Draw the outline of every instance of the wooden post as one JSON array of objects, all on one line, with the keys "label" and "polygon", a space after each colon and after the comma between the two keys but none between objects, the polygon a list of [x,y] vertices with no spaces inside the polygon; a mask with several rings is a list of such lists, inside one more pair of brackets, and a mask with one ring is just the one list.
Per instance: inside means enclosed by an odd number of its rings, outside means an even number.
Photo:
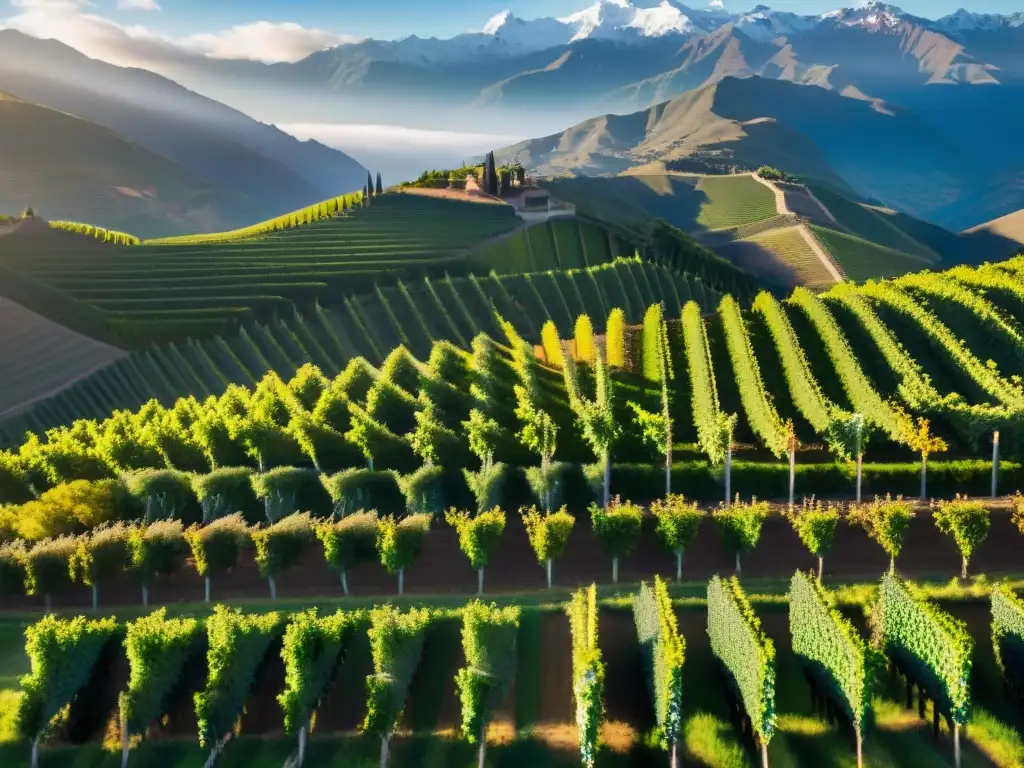
[{"label": "wooden post", "polygon": [[725,503],[729,504],[731,500],[731,474],[732,452],[731,435],[730,440],[727,450],[725,465]]},{"label": "wooden post", "polygon": [[789,486],[788,491],[789,495],[788,500],[788,506],[790,511],[792,511],[794,506],[795,486],[795,448],[791,444],[789,452]]},{"label": "wooden post", "polygon": [[998,475],[999,465],[999,430],[993,431],[993,449],[992,468],[991,491],[991,499],[997,498]]},{"label": "wooden post", "polygon": [[389,750],[391,734],[390,733],[381,737],[380,768],[387,768],[389,756]]},{"label": "wooden post", "polygon": [[679,549],[676,553],[676,582],[679,583],[681,582],[682,569],[683,561],[683,550]]},{"label": "wooden post", "polygon": [[552,561],[550,557],[546,561],[547,588],[550,590],[552,587]]},{"label": "wooden post", "polygon": [[861,504],[862,496],[862,476],[863,454],[858,452],[856,460],[856,502]]},{"label": "wooden post", "polygon": [[148,608],[149,602],[149,593],[147,584],[142,584],[141,588],[142,594],[142,600],[144,608]]},{"label": "wooden post", "polygon": [[98,611],[98,599],[99,601],[98,585],[94,583],[91,587],[92,597],[92,608],[94,612]]},{"label": "wooden post", "polygon": [[619,559],[616,554],[612,559],[612,573],[613,583],[616,584],[618,583],[618,573]]},{"label": "wooden post", "polygon": [[404,593],[404,568],[400,568],[398,571],[398,593],[401,597]]},{"label": "wooden post", "polygon": [[274,576],[268,577],[268,582],[270,591],[271,599],[275,601],[277,600],[276,580]]},{"label": "wooden post", "polygon": [[482,595],[484,588],[484,568],[480,567],[482,568],[478,568],[478,595]]},{"label": "wooden post", "polygon": [[961,764],[960,730],[959,724],[954,723],[954,762],[955,768],[960,768]]},{"label": "wooden post", "polygon": [[349,596],[349,588],[347,582],[347,573],[344,567],[341,571],[340,576],[341,583],[343,590],[343,592],[346,597]]},{"label": "wooden post", "polygon": [[769,768],[767,745],[762,738],[761,741],[760,747],[761,751],[761,758],[762,768]]},{"label": "wooden post", "polygon": [[211,600],[211,580],[208,574],[207,576],[204,577],[205,591],[205,603],[209,604]]}]

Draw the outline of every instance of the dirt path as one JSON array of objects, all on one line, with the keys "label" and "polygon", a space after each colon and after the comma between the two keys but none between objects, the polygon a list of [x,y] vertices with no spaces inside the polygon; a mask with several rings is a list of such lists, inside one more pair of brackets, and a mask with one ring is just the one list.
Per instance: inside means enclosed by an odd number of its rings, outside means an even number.
[{"label": "dirt path", "polygon": [[797,228],[807,244],[815,254],[836,282],[843,282],[845,278],[841,271],[806,225],[800,224]]},{"label": "dirt path", "polygon": [[845,231],[845,227],[842,227],[831,212],[815,195],[810,187],[805,187],[808,196],[821,210],[824,215],[834,224]]},{"label": "dirt path", "polygon": [[756,173],[751,173],[750,176],[755,180],[770,189],[775,196],[777,215],[790,215],[793,213],[789,208],[786,202],[784,191],[779,188],[768,180],[761,177]]}]

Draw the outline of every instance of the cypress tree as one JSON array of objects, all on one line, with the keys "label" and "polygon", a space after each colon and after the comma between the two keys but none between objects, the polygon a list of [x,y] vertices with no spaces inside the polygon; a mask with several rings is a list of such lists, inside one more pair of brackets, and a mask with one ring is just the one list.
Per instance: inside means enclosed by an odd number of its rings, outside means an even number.
[{"label": "cypress tree", "polygon": [[491,195],[496,195],[498,192],[498,180],[495,165],[494,153],[490,152],[487,157],[486,172],[487,183],[486,192]]},{"label": "cypress tree", "polygon": [[372,196],[374,187],[373,180],[370,172],[368,171],[367,175],[367,179],[366,190],[370,196]]},{"label": "cypress tree", "polygon": [[380,172],[378,170],[376,177],[376,185],[375,194],[379,195],[383,194],[382,181]]},{"label": "cypress tree", "polygon": [[368,192],[369,192],[368,188],[364,184],[363,193],[363,199],[362,197],[364,207],[368,206],[369,202],[369,196]]}]

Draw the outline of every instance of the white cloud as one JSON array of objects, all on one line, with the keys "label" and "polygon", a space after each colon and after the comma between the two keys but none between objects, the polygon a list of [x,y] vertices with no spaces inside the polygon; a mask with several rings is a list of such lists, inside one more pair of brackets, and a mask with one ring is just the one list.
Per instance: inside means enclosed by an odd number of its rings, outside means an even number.
[{"label": "white cloud", "polygon": [[160,6],[156,0],[117,0],[116,7],[120,10],[155,11],[160,10]]},{"label": "white cloud", "polygon": [[[18,12],[0,24],[40,38],[57,39],[89,56],[123,66],[138,66],[161,71],[161,64],[180,63],[196,57],[246,59],[268,63],[297,61],[319,50],[359,39],[321,29],[310,29],[294,23],[276,23],[260,21],[215,32],[172,38],[140,24],[128,26],[91,12],[93,4],[90,0],[11,0],[11,4]],[[157,0],[117,0],[120,7],[159,9]]]},{"label": "white cloud", "polygon": [[219,32],[196,34],[179,41],[184,48],[204,54],[212,58],[227,59],[252,59],[267,62],[298,61],[316,51],[344,43],[358,41],[357,37],[341,35],[321,29],[307,28],[295,23],[277,23],[259,21],[251,24],[235,26]]}]

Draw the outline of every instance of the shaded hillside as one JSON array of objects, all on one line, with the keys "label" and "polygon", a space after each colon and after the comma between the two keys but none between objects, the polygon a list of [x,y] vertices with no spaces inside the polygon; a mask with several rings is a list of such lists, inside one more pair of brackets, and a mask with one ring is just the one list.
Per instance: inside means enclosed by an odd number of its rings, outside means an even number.
[{"label": "shaded hillside", "polygon": [[66,112],[109,128],[145,148],[171,158],[208,181],[236,192],[243,203],[235,206],[232,225],[242,225],[362,187],[367,171],[346,155],[313,142],[301,142],[270,125],[264,125],[235,110],[190,91],[162,77],[143,70],[117,67],[89,58],[56,41],[35,39],[11,30],[0,30],[0,88],[22,99]]},{"label": "shaded hillside", "polygon": [[714,159],[752,168],[767,164],[849,193],[853,190],[923,218],[979,193],[982,180],[972,176],[970,165],[954,144],[911,113],[890,105],[844,96],[824,89],[759,78],[729,78],[650,108],[624,116],[602,116],[571,127],[561,133],[507,147],[496,154],[501,161],[518,159],[539,174],[599,175],[688,158]]},{"label": "shaded hillside", "polygon": [[52,395],[125,355],[123,351],[84,336],[28,310],[0,296],[0,358],[4,363],[0,368],[0,417],[8,418],[38,400]]},{"label": "shaded hillside", "polygon": [[107,129],[68,114],[25,102],[0,93],[0,211],[14,213],[30,207],[45,218],[92,222],[103,227],[140,232],[147,235],[170,234],[226,226],[246,207],[239,194],[216,187],[167,157],[145,149]]},{"label": "shaded hillside", "polygon": [[973,243],[977,253],[991,253],[988,259],[994,261],[1014,254],[1024,248],[1024,209],[1014,213],[972,228],[962,233],[962,237]]}]

